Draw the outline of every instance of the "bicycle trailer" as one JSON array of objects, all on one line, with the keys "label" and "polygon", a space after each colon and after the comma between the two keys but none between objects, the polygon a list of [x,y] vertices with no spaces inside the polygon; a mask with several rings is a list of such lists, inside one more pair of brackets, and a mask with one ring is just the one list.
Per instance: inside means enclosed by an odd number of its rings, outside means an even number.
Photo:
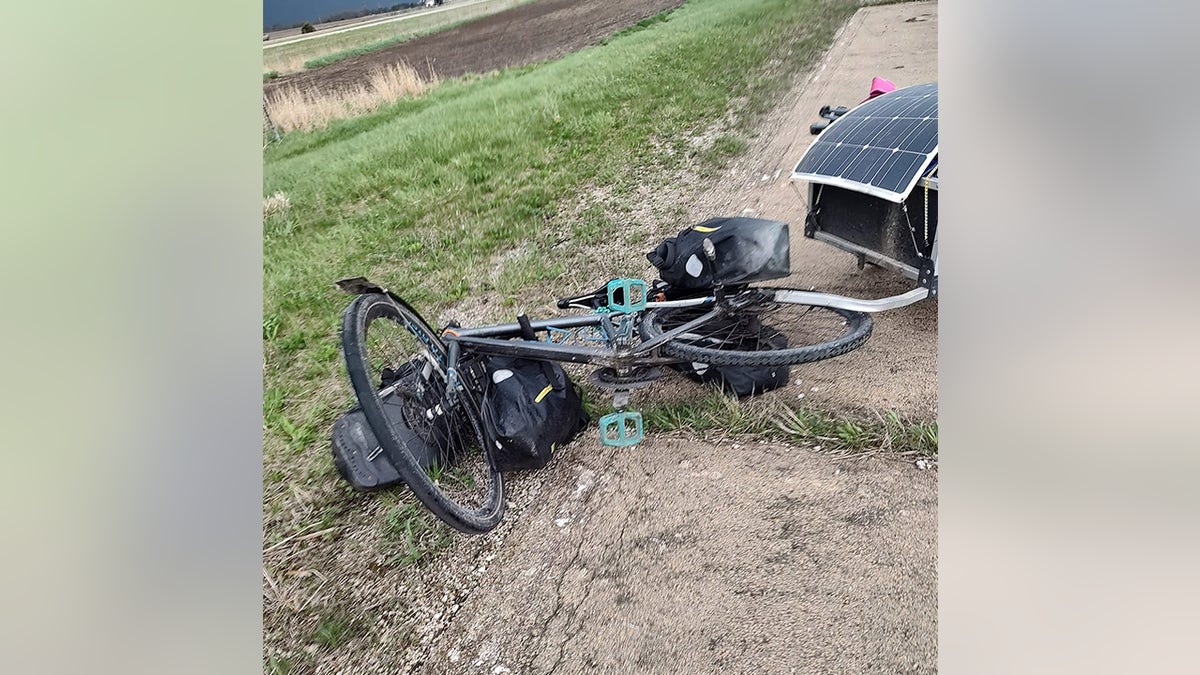
[{"label": "bicycle trailer", "polygon": [[916,289],[897,296],[876,300],[853,300],[830,295],[824,301],[856,311],[883,311],[937,296],[938,156],[938,83],[927,83],[883,93],[834,118],[819,134],[792,172],[792,181],[807,181],[808,212],[803,235],[856,255],[860,268],[868,263],[894,271],[916,282]]}]

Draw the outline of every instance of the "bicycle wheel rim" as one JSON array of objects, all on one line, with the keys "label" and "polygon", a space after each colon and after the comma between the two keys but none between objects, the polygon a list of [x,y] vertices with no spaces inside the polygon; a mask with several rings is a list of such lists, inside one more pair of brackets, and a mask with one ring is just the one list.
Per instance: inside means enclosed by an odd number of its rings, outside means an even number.
[{"label": "bicycle wheel rim", "polygon": [[[712,365],[750,366],[793,365],[835,357],[856,349],[868,340],[874,326],[868,314],[826,306],[793,304],[774,300],[776,289],[764,288],[744,291],[758,295],[753,301],[735,309],[731,309],[663,344],[662,351],[669,356]],[[651,339],[708,313],[710,307],[682,307],[652,310],[642,317],[641,330],[646,339]]]},{"label": "bicycle wheel rim", "polygon": [[499,521],[504,509],[503,480],[488,450],[479,414],[477,391],[470,387],[459,390],[453,400],[446,395],[445,347],[419,315],[400,300],[384,295],[361,295],[347,308],[343,328],[343,347],[352,386],[380,446],[412,492],[429,510],[453,527],[467,533],[480,533],[492,529]]}]

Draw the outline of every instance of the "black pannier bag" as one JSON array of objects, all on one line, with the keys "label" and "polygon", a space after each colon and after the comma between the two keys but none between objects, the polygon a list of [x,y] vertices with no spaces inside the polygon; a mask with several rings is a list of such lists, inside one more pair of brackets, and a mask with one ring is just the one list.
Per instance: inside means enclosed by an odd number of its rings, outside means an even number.
[{"label": "black pannier bag", "polygon": [[[331,443],[334,464],[340,475],[355,488],[366,490],[385,488],[400,482],[400,477],[391,458],[383,451],[361,408],[356,407],[340,416],[333,425]],[[397,385],[393,391],[384,397],[384,413],[400,440],[421,467],[427,469],[437,463],[439,458],[439,446],[449,447],[447,439],[456,437],[452,432],[450,419],[444,418],[428,422],[420,429],[414,432],[404,414],[419,407],[419,403],[412,398],[417,378],[422,377],[418,367],[421,362],[415,360],[403,364],[395,370],[383,369],[381,388]],[[426,439],[434,439],[434,444],[427,443]]]},{"label": "black pannier bag", "polygon": [[[677,290],[696,290],[712,288],[718,284],[729,286],[787,277],[790,273],[790,243],[787,223],[772,220],[742,217],[712,218],[684,230],[675,237],[667,239],[647,255],[647,259],[658,269],[661,279]],[[706,238],[712,241],[715,251],[715,263],[704,252],[703,242]]]},{"label": "black pannier bag", "polygon": [[504,471],[541,468],[549,462],[554,451],[574,438],[590,422],[578,391],[561,366],[556,363],[493,355],[486,360],[486,374],[481,409],[487,443],[492,445],[493,457],[499,470]]},{"label": "black pannier bag", "polygon": [[[786,386],[789,380],[790,370],[788,366],[718,366],[697,362],[686,362],[672,365],[672,367],[694,381],[717,386],[726,392],[739,397],[752,396]],[[757,339],[772,349],[785,349],[789,345],[786,337],[783,333],[763,325]]]},{"label": "black pannier bag", "polygon": [[752,396],[786,386],[789,376],[789,366],[737,366],[715,366],[698,362],[677,364],[672,366],[691,380],[716,386],[728,393],[738,397]]}]

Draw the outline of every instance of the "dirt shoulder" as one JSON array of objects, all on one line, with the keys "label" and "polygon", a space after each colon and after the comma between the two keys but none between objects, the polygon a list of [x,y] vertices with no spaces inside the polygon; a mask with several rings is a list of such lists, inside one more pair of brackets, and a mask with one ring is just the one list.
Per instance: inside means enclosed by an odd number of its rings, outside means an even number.
[{"label": "dirt shoulder", "polygon": [[[854,106],[866,97],[872,77],[891,79],[898,88],[937,80],[937,3],[907,3],[863,8],[845,25],[827,56],[805,81],[788,93],[758,128],[749,150],[688,209],[694,222],[715,215],[755,215],[791,223],[791,278],[778,283],[865,298],[888,297],[911,289],[914,282],[873,266],[858,271],[855,257],[825,244],[803,237],[803,223],[807,212],[805,183],[789,183],[791,172],[814,138],[808,130],[822,104]],[[932,419],[937,416],[937,301],[927,301],[898,310],[876,314],[873,338],[863,347],[843,357],[804,366],[795,377],[803,378],[806,402],[823,409],[867,413],[891,409],[909,418]]]},{"label": "dirt shoulder", "polygon": [[546,490],[508,538],[485,587],[472,594],[430,656],[425,673],[695,672],[931,672],[936,661],[936,478],[907,464],[885,461],[831,461],[803,448],[657,436],[628,451],[581,444],[557,463],[545,481],[568,489]]},{"label": "dirt shoulder", "polygon": [[[631,449],[606,448],[590,437],[572,444],[548,469],[513,482],[522,504],[508,519],[484,583],[455,605],[447,628],[431,640],[422,673],[654,672],[891,673],[936,671],[937,474],[888,457],[837,461],[811,448],[734,440],[714,435],[659,435]],[[673,197],[692,196],[687,215],[696,221],[720,213],[747,212],[802,223],[805,207],[785,178],[811,140],[807,127],[822,103],[851,105],[864,98],[871,76],[886,76],[900,86],[936,80],[936,3],[865,7],[850,20],[812,76],[799,80],[762,125],[743,158],[715,182],[685,185]],[[936,303],[927,303],[879,316],[874,339],[856,353],[792,373],[801,383],[773,396],[796,396],[805,392],[820,408],[853,410],[894,409],[912,417],[936,416]],[[802,237],[793,227],[793,284],[875,298],[905,290],[910,283],[875,269],[857,270],[853,257]]]}]

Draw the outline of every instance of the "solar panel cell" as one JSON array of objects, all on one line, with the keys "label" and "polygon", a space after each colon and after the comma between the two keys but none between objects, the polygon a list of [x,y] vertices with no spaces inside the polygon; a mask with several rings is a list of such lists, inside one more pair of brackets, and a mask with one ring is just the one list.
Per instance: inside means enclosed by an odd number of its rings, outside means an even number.
[{"label": "solar panel cell", "polygon": [[898,90],[870,99],[837,119],[817,138],[796,167],[792,177],[819,183],[840,185],[899,202],[903,201],[923,172],[937,159],[937,82]]}]

